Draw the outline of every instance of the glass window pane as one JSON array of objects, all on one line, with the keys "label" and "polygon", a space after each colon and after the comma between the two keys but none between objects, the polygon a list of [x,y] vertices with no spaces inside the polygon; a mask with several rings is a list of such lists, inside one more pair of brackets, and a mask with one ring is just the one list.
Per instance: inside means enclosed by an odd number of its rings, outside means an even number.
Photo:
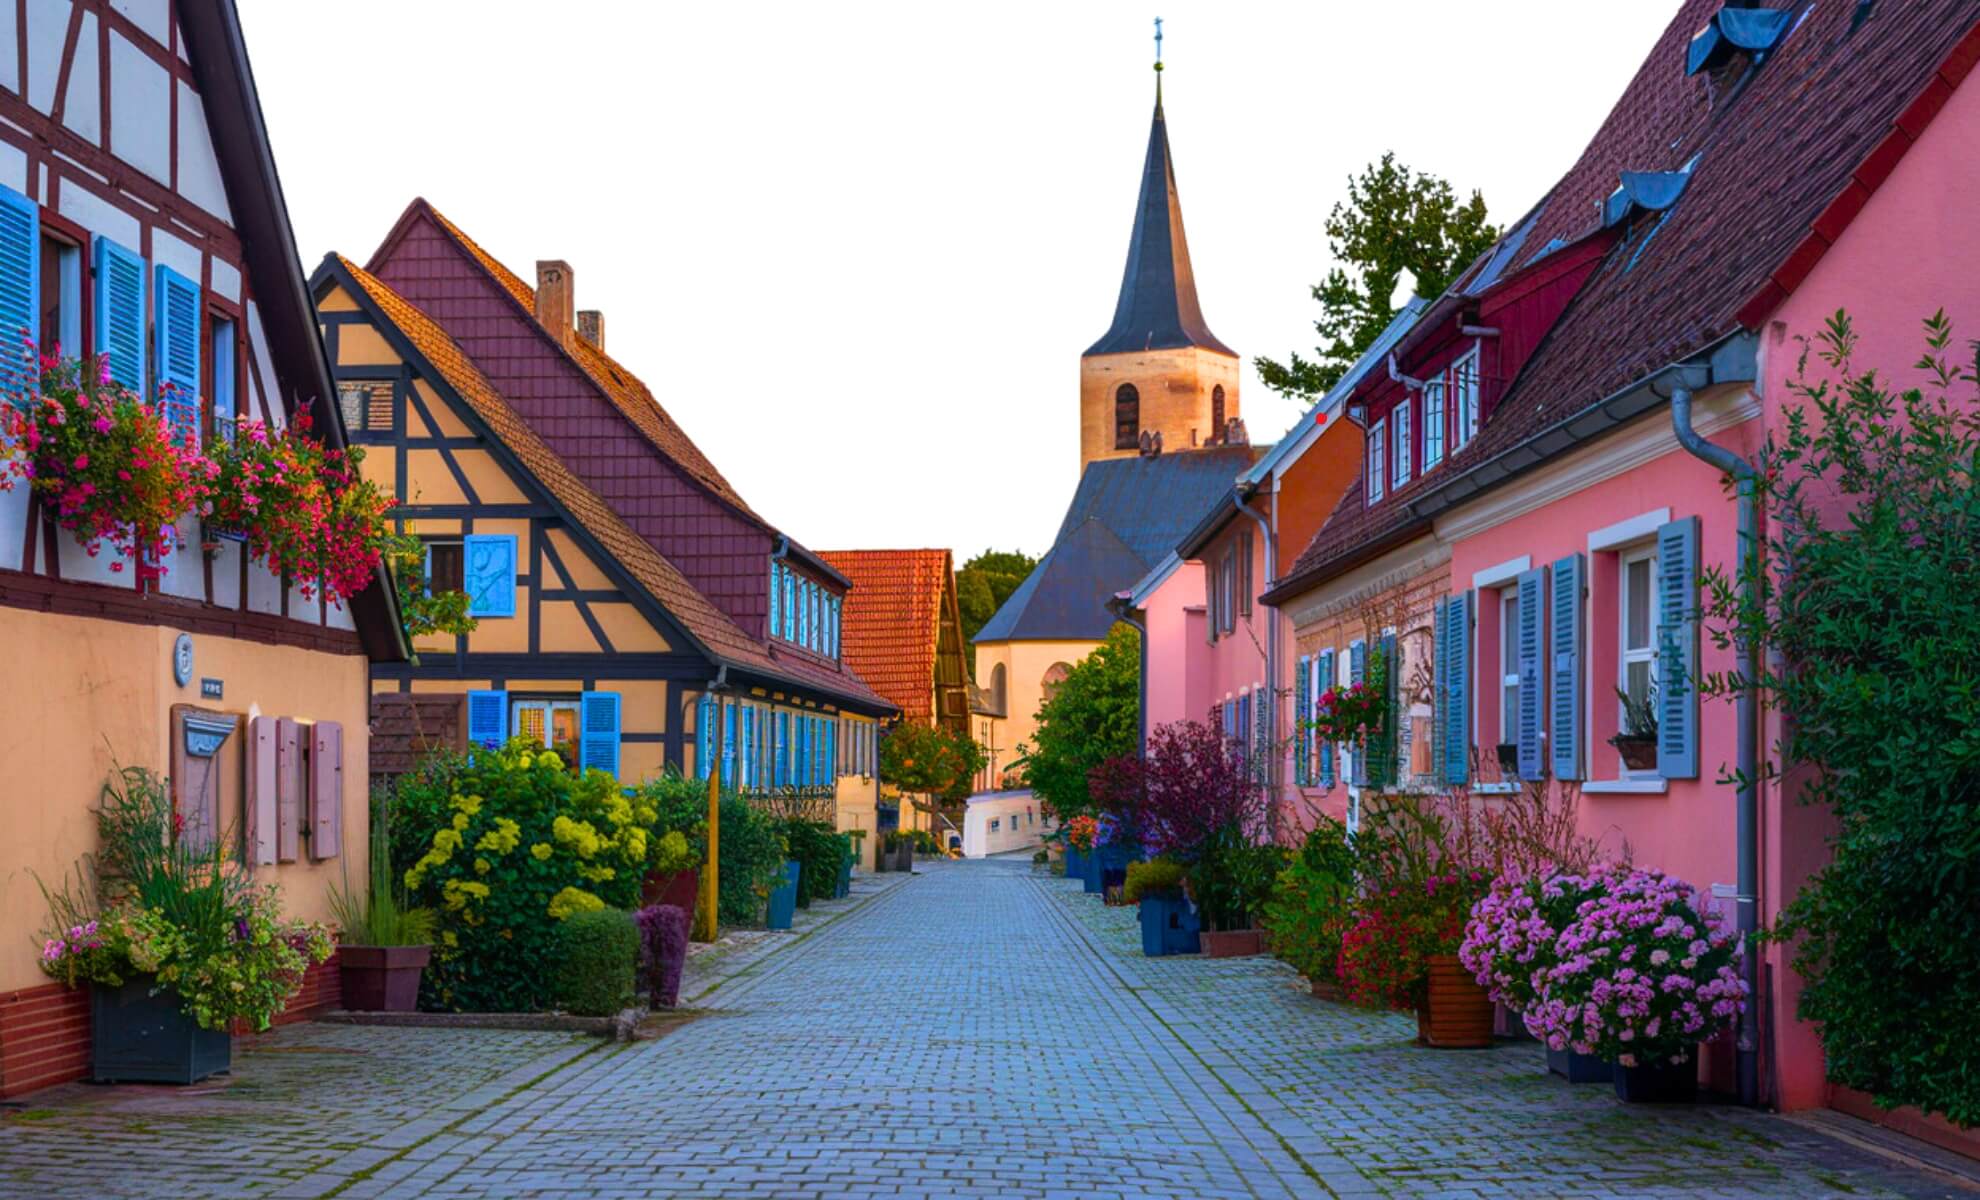
[{"label": "glass window pane", "polygon": [[553,735],[551,744],[575,744],[579,737],[579,711],[575,704],[557,704],[553,709],[551,714]]},{"label": "glass window pane", "polygon": [[1501,640],[1503,673],[1507,676],[1515,676],[1518,672],[1517,630],[1518,626],[1518,602],[1516,593],[1511,589],[1507,589],[1502,604]]},{"label": "glass window pane", "polygon": [[513,732],[515,736],[526,737],[534,741],[542,742],[546,724],[546,705],[539,703],[520,703],[515,706]]},{"label": "glass window pane", "polygon": [[1651,680],[1651,663],[1647,660],[1626,663],[1626,691],[1633,704],[1644,702],[1649,696]]},{"label": "glass window pane", "polygon": [[1650,640],[1651,562],[1648,558],[1629,561],[1625,566],[1626,578],[1626,648],[1634,650],[1648,648]]}]

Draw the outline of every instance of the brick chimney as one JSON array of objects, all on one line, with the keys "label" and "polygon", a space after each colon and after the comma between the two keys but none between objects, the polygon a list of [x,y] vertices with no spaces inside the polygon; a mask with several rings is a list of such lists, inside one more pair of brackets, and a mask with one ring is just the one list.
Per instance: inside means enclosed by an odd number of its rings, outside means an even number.
[{"label": "brick chimney", "polygon": [[576,315],[576,322],[579,335],[599,350],[605,350],[605,325],[602,310],[579,310]]},{"label": "brick chimney", "polygon": [[561,341],[567,343],[572,333],[574,318],[574,292],[573,273],[569,264],[560,260],[538,260],[536,264],[537,282],[535,298],[537,320]]}]

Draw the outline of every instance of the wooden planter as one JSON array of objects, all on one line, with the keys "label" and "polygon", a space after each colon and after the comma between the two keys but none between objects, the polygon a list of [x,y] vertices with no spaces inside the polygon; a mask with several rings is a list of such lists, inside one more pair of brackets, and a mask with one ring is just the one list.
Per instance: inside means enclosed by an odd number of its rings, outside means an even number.
[{"label": "wooden planter", "polygon": [[1454,955],[1432,955],[1429,960],[1427,997],[1424,1013],[1423,1033],[1428,1045],[1440,1048],[1485,1048],[1492,1045],[1494,1006],[1487,992]]},{"label": "wooden planter", "polygon": [[1199,937],[1202,953],[1209,958],[1247,957],[1260,955],[1263,951],[1261,930],[1253,929],[1227,931],[1201,931]]},{"label": "wooden planter", "polygon": [[231,1035],[202,1028],[181,1010],[179,995],[169,990],[151,994],[156,978],[138,975],[119,987],[96,985],[91,988],[92,1077],[97,1083],[146,1082],[189,1084],[231,1069]]},{"label": "wooden planter", "polygon": [[338,951],[342,1004],[349,1011],[415,1012],[421,976],[430,959],[431,949],[429,945],[380,947],[342,945]]}]

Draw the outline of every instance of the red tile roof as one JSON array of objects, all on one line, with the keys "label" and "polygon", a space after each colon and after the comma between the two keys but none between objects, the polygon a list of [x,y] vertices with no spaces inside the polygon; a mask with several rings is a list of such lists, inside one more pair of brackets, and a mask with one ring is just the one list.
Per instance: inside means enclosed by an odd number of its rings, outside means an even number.
[{"label": "red tile roof", "polygon": [[899,707],[906,719],[930,724],[934,719],[935,668],[942,605],[953,602],[953,558],[947,549],[819,551],[819,555],[854,583],[845,601],[842,626],[843,652],[847,663],[879,693]]}]

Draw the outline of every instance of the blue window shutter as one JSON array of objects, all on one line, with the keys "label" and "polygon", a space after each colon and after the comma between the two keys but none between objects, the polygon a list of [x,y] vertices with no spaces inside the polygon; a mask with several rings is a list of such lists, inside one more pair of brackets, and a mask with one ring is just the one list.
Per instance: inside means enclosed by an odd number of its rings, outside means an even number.
[{"label": "blue window shutter", "polygon": [[146,342],[145,317],[146,274],[142,257],[99,235],[94,241],[95,273],[94,299],[95,351],[108,357],[111,380],[143,396],[146,392],[144,351]]},{"label": "blue window shutter", "polygon": [[1396,786],[1400,781],[1401,724],[1403,715],[1402,700],[1403,690],[1399,683],[1400,665],[1398,638],[1394,633],[1383,635],[1380,643],[1384,668],[1383,683],[1386,708],[1384,731],[1378,743],[1379,758],[1371,774],[1371,782],[1380,787]]},{"label": "blue window shutter", "polygon": [[698,702],[696,728],[696,776],[704,781],[709,777],[712,763],[714,727],[716,719],[714,698],[704,695]]},{"label": "blue window shutter", "polygon": [[1440,715],[1444,755],[1443,771],[1445,783],[1454,786],[1468,783],[1471,740],[1470,716],[1472,667],[1471,638],[1476,592],[1468,591],[1446,599],[1445,645],[1440,652],[1445,654],[1446,676],[1445,706]]},{"label": "blue window shutter", "polygon": [[[1337,749],[1332,742],[1322,742],[1320,746],[1319,765],[1319,782],[1322,787],[1330,788],[1335,785]],[[1334,688],[1336,681],[1336,651],[1330,649],[1320,652],[1319,661],[1320,685],[1315,690],[1316,697]]]},{"label": "blue window shutter", "polygon": [[[8,188],[0,188],[0,391],[26,405],[39,386],[37,351],[53,353],[55,347],[23,346],[23,338],[39,343],[38,314],[40,300],[38,207],[32,200]],[[80,347],[64,347],[72,354]]]},{"label": "blue window shutter", "polygon": [[797,611],[798,619],[796,641],[801,645],[808,645],[810,632],[809,605],[810,585],[808,581],[800,580],[797,585],[799,595]]},{"label": "blue window shutter", "polygon": [[1698,627],[1697,580],[1699,564],[1699,523],[1695,515],[1662,525],[1657,531],[1658,655],[1658,772],[1665,778],[1695,778],[1699,775],[1698,704],[1695,683],[1698,654]]},{"label": "blue window shutter", "polygon": [[838,726],[836,721],[828,721],[825,728],[825,761],[827,765],[827,783],[835,783],[838,775]]},{"label": "blue window shutter", "polygon": [[[1366,681],[1367,650],[1365,641],[1354,641],[1349,648],[1349,684]],[[1367,757],[1365,745],[1352,747],[1349,751],[1350,783],[1358,787],[1367,786],[1369,782],[1366,766]]]},{"label": "blue window shutter", "polygon": [[156,361],[154,371],[160,405],[177,438],[188,439],[187,444],[197,444],[199,433],[199,400],[201,344],[200,291],[199,285],[161,264],[154,268],[154,294],[156,299],[155,340]]},{"label": "blue window shutter", "polygon": [[788,641],[795,641],[797,637],[795,619],[796,610],[795,579],[788,566],[783,566],[783,637]]},{"label": "blue window shutter", "polygon": [[1443,723],[1450,707],[1452,634],[1450,628],[1450,597],[1446,596],[1433,601],[1432,686],[1433,727],[1439,750],[1434,756],[1433,775],[1438,784],[1448,784],[1448,755],[1442,746],[1447,737]]},{"label": "blue window shutter", "polygon": [[753,771],[754,762],[752,737],[754,733],[753,706],[746,704],[740,704],[738,720],[740,735],[738,750],[738,786],[746,790],[754,786]]},{"label": "blue window shutter", "polygon": [[1545,568],[1536,568],[1518,575],[1517,627],[1514,632],[1519,684],[1516,740],[1518,773],[1522,780],[1537,780],[1543,778],[1545,765],[1542,745],[1544,722],[1544,676],[1542,672],[1545,582]]},{"label": "blue window shutter", "polygon": [[1556,779],[1577,780],[1582,779],[1582,666],[1584,562],[1582,554],[1574,553],[1553,563],[1551,573],[1549,652],[1549,701],[1551,728],[1549,755],[1552,773]]},{"label": "blue window shutter", "polygon": [[596,768],[618,777],[620,769],[621,722],[621,695],[615,692],[589,691],[581,694],[580,713],[580,767],[585,770]]},{"label": "blue window shutter", "polygon": [[739,740],[737,735],[738,713],[740,706],[736,704],[724,704],[720,725],[723,742],[720,758],[721,762],[722,785],[726,788],[737,787],[737,776],[736,772]]},{"label": "blue window shutter", "polygon": [[1301,655],[1296,662],[1294,689],[1295,726],[1293,744],[1296,784],[1307,787],[1311,782],[1311,738],[1306,723],[1310,718],[1309,691],[1312,664],[1310,656]]},{"label": "blue window shutter", "polygon": [[468,738],[471,744],[492,749],[500,747],[507,738],[508,718],[507,693],[503,690],[470,690],[467,695]]},{"label": "blue window shutter", "polygon": [[770,563],[768,601],[768,623],[769,637],[782,637],[780,589],[780,582],[782,570],[781,563],[774,560]]},{"label": "blue window shutter", "polygon": [[517,539],[514,535],[471,535],[464,535],[465,587],[469,597],[469,615],[477,617],[514,617],[516,609]]}]

